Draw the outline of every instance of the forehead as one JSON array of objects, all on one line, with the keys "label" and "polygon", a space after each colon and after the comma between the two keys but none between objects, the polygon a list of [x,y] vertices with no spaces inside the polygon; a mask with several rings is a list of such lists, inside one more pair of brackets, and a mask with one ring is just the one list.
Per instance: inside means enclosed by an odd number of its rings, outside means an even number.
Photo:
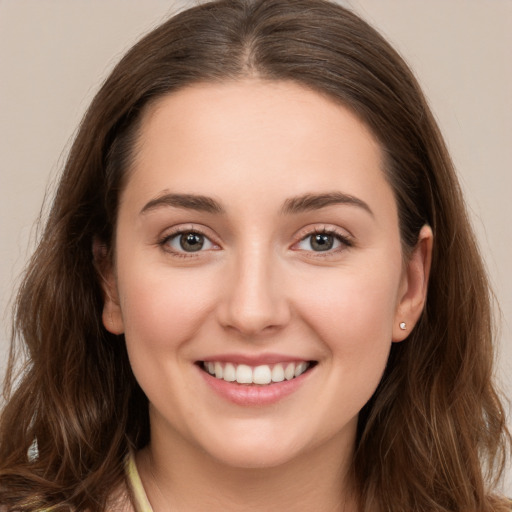
[{"label": "forehead", "polygon": [[138,143],[129,181],[137,195],[149,197],[169,189],[173,192],[218,195],[235,190],[240,197],[248,196],[282,199],[283,194],[295,196],[308,192],[324,192],[337,188],[353,195],[368,196],[371,189],[385,188],[387,196],[392,195],[382,170],[382,152],[376,139],[367,127],[349,109],[324,96],[292,82],[270,82],[256,79],[216,84],[195,84],[158,99],[146,111],[142,119]]}]

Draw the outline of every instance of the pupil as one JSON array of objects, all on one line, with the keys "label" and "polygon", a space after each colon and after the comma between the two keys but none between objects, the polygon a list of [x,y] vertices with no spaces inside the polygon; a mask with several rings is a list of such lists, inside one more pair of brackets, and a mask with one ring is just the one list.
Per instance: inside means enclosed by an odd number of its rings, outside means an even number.
[{"label": "pupil", "polygon": [[332,248],[334,243],[333,236],[328,234],[317,234],[312,237],[311,245],[314,250],[319,251],[326,251]]},{"label": "pupil", "polygon": [[204,243],[204,237],[196,233],[190,233],[184,234],[180,237],[180,244],[183,250],[188,252],[192,252],[199,251],[203,247]]}]

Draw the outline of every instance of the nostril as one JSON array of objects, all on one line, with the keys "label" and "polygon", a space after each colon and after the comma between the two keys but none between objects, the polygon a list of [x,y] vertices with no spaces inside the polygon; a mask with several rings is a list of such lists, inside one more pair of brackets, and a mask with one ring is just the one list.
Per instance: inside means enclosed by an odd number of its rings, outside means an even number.
[{"label": "nostril", "polygon": [[272,334],[280,330],[288,324],[290,316],[286,306],[269,303],[264,306],[258,307],[249,307],[243,303],[234,304],[221,316],[220,320],[224,327],[233,330],[246,337]]},{"label": "nostril", "polygon": [[272,261],[271,255],[262,253],[260,249],[255,249],[253,244],[246,252],[242,251],[238,260],[239,270],[232,278],[226,281],[225,294],[222,301],[218,303],[218,319],[224,328],[236,331],[245,337],[254,336],[276,332],[289,322],[290,316],[289,305],[282,292],[283,288],[280,284],[279,276],[274,274],[276,266]]}]

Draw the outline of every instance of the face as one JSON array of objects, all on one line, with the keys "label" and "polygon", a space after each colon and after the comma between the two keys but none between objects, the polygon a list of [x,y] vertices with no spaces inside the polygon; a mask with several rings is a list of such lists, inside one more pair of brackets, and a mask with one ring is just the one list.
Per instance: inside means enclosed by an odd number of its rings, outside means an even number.
[{"label": "face", "polygon": [[[195,85],[158,100],[145,114],[135,157],[120,204],[115,243],[115,262],[107,278],[104,324],[111,332],[124,333],[133,372],[149,400],[152,444],[199,453],[235,467],[272,467],[325,448],[336,457],[353,446],[358,413],[376,389],[386,364],[391,343],[403,340],[419,315],[424,299],[428,243],[423,241],[407,263],[403,261],[394,195],[384,176],[379,145],[367,128],[347,109],[318,94],[291,83],[249,80],[235,83]],[[407,331],[399,329],[400,322],[407,322]]]}]

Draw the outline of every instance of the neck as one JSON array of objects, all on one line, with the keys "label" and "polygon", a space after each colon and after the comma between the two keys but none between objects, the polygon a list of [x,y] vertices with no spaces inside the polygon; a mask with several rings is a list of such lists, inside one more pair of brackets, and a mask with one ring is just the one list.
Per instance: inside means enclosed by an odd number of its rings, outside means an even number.
[{"label": "neck", "polygon": [[154,512],[195,512],[211,510],[258,512],[270,510],[283,510],[289,512],[304,512],[314,510],[329,512],[355,512],[357,508],[350,492],[349,472],[353,443],[345,447],[342,440],[335,440],[315,448],[275,467],[255,468],[232,467],[211,457],[199,448],[192,447],[184,441],[166,447],[154,442],[139,452],[136,458],[139,472]]}]

